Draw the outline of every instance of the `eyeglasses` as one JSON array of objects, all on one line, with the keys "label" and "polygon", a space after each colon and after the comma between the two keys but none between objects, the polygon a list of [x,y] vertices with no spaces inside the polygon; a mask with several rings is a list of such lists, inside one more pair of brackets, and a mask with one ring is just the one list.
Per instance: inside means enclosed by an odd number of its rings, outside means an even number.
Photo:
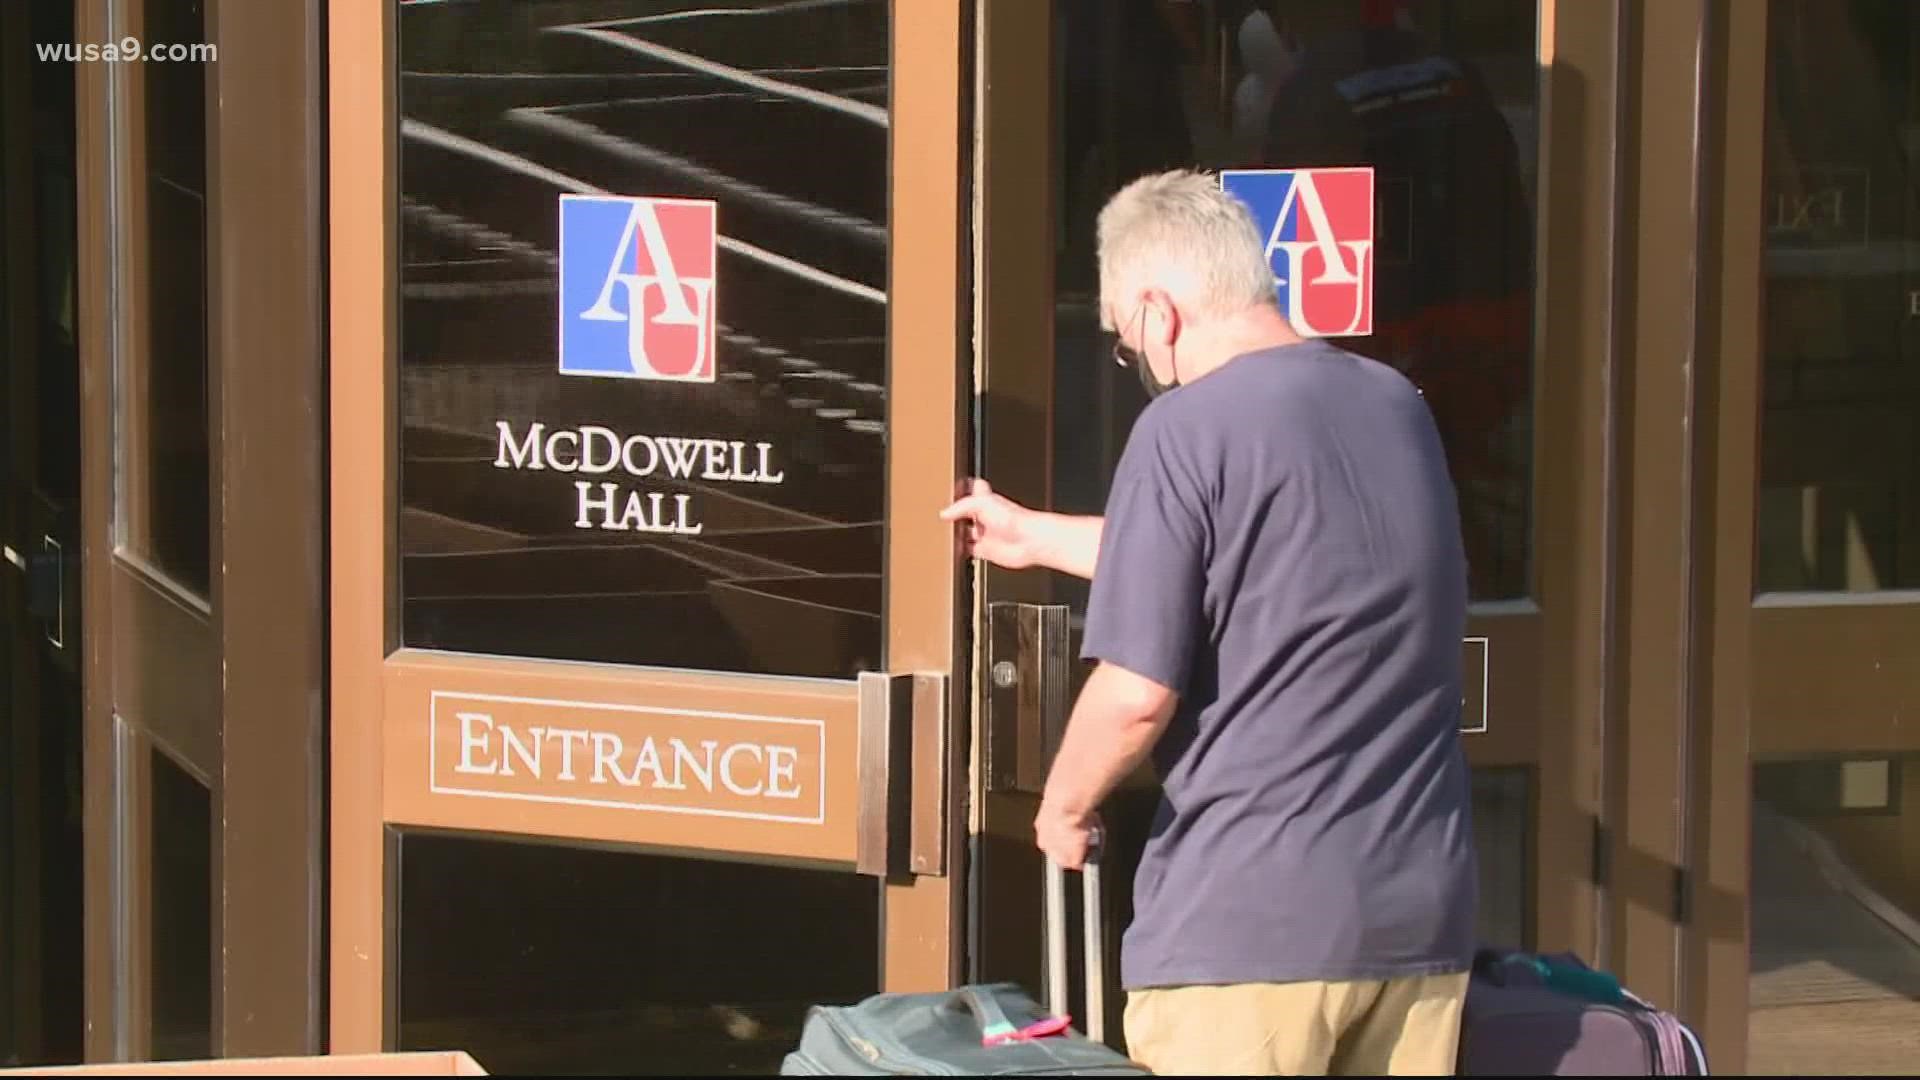
[{"label": "eyeglasses", "polygon": [[[1141,352],[1125,343],[1119,330],[1111,331],[1114,335],[1113,355],[1116,363],[1123,367],[1129,367],[1139,370],[1145,363],[1145,358]],[[1144,304],[1136,310],[1136,318],[1144,320]]]}]

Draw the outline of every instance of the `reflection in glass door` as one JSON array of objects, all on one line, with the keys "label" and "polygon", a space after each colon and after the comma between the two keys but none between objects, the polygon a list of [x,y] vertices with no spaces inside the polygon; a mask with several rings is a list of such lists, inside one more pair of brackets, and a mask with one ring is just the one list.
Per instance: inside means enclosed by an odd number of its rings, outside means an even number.
[{"label": "reflection in glass door", "polygon": [[1752,716],[1753,812],[1749,1066],[1756,1073],[1903,1073],[1920,1063],[1920,739],[1911,720],[1920,694],[1914,659],[1920,652],[1920,8],[1897,0],[1770,0],[1764,145],[1763,389],[1757,508]]}]

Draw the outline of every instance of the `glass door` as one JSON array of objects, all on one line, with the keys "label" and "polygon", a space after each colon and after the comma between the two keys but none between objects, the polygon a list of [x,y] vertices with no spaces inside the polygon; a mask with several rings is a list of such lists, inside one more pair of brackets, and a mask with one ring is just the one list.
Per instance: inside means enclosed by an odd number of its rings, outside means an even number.
[{"label": "glass door", "polygon": [[[1604,110],[1546,107],[1568,78],[1550,78],[1550,65],[1588,77],[1611,68],[1609,15],[1602,7],[1503,0],[1373,4],[1131,0],[984,1],[981,5],[979,342],[982,377],[976,469],[1002,494],[1028,505],[1077,514],[1100,514],[1114,465],[1145,399],[1133,376],[1114,364],[1099,324],[1094,222],[1103,201],[1136,175],[1171,168],[1274,170],[1359,167],[1370,172],[1372,220],[1333,240],[1371,243],[1368,261],[1352,267],[1371,294],[1372,326],[1353,326],[1360,293],[1291,309],[1297,329],[1394,365],[1421,387],[1441,428],[1456,485],[1471,567],[1471,628],[1461,645],[1467,680],[1463,727],[1476,770],[1475,811],[1484,879],[1481,933],[1489,943],[1594,948],[1589,845],[1596,811],[1595,722],[1577,652],[1602,636],[1591,616],[1603,582],[1593,550],[1541,540],[1604,515],[1598,411],[1580,384],[1601,366],[1605,300],[1586,283],[1606,279],[1604,248],[1550,262],[1542,252],[1576,244],[1606,214],[1607,182],[1578,183],[1602,131]],[[1030,826],[1050,740],[1079,686],[1078,631],[1087,585],[1040,571],[981,569],[976,610],[983,738],[977,977],[1035,977],[1038,945],[1029,902],[1039,871]],[[1143,773],[1105,811],[1113,840],[1109,920],[1116,936],[1127,920],[1129,860],[1144,840],[1159,791]],[[1563,192],[1553,213],[1542,191]],[[1583,87],[1597,98],[1611,79]]]},{"label": "glass door", "polygon": [[954,778],[965,774],[947,729],[959,632],[952,530],[937,519],[958,471],[963,221],[958,112],[964,6],[957,0],[750,3],[703,9],[652,0],[335,6],[331,24],[333,416],[333,1027],[335,1049],[464,1048],[492,1071],[774,1072],[809,1004],[948,985],[958,965]]},{"label": "glass door", "polygon": [[1911,1071],[1920,1050],[1920,731],[1913,722],[1920,697],[1920,372],[1920,16],[1920,9],[1890,0],[1833,6],[1799,0],[1773,0],[1749,22],[1766,43],[1760,176],[1736,181],[1761,184],[1759,243],[1757,458],[1754,464],[1750,753],[1752,836],[1748,1064],[1753,1072],[1870,1074]]}]

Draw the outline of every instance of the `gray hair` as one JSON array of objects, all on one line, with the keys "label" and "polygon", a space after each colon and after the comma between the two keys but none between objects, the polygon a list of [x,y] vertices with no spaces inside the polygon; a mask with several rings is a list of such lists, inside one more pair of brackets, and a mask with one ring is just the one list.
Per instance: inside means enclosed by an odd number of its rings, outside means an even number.
[{"label": "gray hair", "polygon": [[1274,278],[1262,238],[1245,204],[1220,188],[1217,178],[1203,172],[1183,169],[1149,175],[1130,182],[1112,197],[1099,214],[1097,227],[1102,299],[1109,302],[1146,288],[1162,288],[1183,308],[1206,317],[1223,317],[1262,305],[1276,305]]}]

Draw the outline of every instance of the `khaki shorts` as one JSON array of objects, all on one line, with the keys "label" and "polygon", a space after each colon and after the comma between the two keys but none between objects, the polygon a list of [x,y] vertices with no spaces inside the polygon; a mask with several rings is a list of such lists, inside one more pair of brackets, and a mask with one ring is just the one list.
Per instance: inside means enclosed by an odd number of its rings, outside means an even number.
[{"label": "khaki shorts", "polygon": [[1126,1006],[1125,1031],[1130,1056],[1157,1075],[1450,1075],[1455,1072],[1460,1020],[1469,976],[1464,973],[1375,981],[1269,983],[1188,986],[1130,992]]}]

